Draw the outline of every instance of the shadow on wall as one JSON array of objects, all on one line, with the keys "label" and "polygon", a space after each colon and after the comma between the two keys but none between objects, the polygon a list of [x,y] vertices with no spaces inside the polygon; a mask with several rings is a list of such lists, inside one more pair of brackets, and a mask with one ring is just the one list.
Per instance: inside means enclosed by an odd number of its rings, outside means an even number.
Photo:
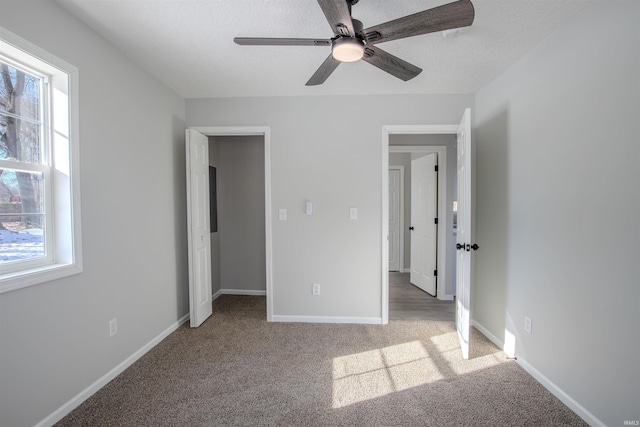
[{"label": "shadow on wall", "polygon": [[509,181],[509,128],[508,112],[506,106],[501,112],[488,120],[478,124],[475,130],[476,142],[476,239],[483,248],[476,253],[475,264],[475,278],[473,295],[473,318],[481,326],[496,334],[498,339],[505,343],[510,342],[504,329],[514,330],[512,325],[507,324],[506,313],[506,306],[508,295],[508,271],[509,243],[508,239],[510,226],[509,203],[510,186]]},{"label": "shadow on wall", "polygon": [[176,246],[176,296],[176,309],[179,318],[188,313],[189,313],[188,264],[187,239],[187,217],[186,212],[187,208],[186,193],[186,167],[185,134],[186,125],[183,119],[174,116],[172,120],[172,133],[174,137],[175,144],[173,148],[173,162],[174,188],[172,193],[167,192],[167,194],[173,194],[176,199],[173,204],[174,208],[174,239]]}]

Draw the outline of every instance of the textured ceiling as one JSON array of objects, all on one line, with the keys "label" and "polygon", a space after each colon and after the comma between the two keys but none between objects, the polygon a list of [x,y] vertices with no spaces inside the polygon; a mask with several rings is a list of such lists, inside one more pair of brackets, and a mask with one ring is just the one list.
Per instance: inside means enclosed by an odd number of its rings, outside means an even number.
[{"label": "textured ceiling", "polygon": [[[495,78],[569,19],[591,4],[593,0],[472,0],[475,8],[475,24],[445,37],[440,32],[380,44],[379,47],[423,69],[423,73],[406,83],[362,61],[341,64],[322,86],[306,87],[305,83],[330,53],[330,47],[239,46],[232,41],[235,36],[264,37],[331,38],[333,34],[316,0],[57,0],[60,4],[117,46],[122,51],[185,98],[313,95],[473,93]],[[361,0],[353,8],[352,15],[368,27],[450,2],[450,0]]]}]

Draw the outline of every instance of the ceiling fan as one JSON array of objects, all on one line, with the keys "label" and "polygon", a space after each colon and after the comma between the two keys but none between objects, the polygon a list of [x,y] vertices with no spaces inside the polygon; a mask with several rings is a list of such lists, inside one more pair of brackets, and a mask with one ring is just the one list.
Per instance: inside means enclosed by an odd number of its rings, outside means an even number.
[{"label": "ceiling fan", "polygon": [[317,0],[335,35],[330,39],[237,37],[233,40],[240,45],[275,46],[331,46],[332,52],[308,81],[306,86],[321,85],[342,62],[353,62],[361,59],[405,81],[412,79],[423,70],[375,46],[376,44],[393,40],[468,26],[472,25],[474,18],[474,8],[470,0],[460,0],[364,29],[362,23],[351,16],[351,8],[360,0]]}]

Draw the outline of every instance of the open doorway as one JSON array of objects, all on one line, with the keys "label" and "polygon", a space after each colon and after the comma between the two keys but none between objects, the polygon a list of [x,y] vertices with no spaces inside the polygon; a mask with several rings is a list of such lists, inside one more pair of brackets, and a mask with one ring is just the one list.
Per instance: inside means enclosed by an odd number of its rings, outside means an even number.
[{"label": "open doorway", "polygon": [[266,295],[265,214],[264,135],[243,135],[221,136],[208,136],[209,146],[211,226],[211,260],[212,300],[224,294],[241,295]]},{"label": "open doorway", "polygon": [[[456,265],[455,294],[455,323],[463,358],[468,360],[470,352],[470,306],[473,286],[472,261],[471,249],[476,250],[480,247],[474,242],[474,210],[473,161],[474,157],[471,130],[471,110],[466,108],[458,125],[419,125],[383,126],[382,147],[382,180],[381,193],[382,197],[381,258],[381,313],[382,323],[389,323],[389,276],[388,269],[389,252],[388,242],[389,196],[388,170],[389,166],[390,136],[396,134],[430,134],[456,135],[457,152],[455,158],[458,194],[457,213],[456,250],[446,237],[449,232],[453,238],[453,199],[448,196],[447,173],[442,173],[438,183],[439,200],[440,204],[438,211],[441,219],[437,233],[439,241],[438,263],[438,267]],[[455,253],[455,265],[451,256],[446,256],[450,251]],[[440,161],[443,170],[447,165],[448,160]],[[447,150],[443,150],[443,156],[452,157],[447,155]],[[438,279],[441,271],[446,274],[446,270],[438,270]],[[454,282],[445,280],[446,284]]]},{"label": "open doorway", "polygon": [[[436,255],[435,268],[430,270],[434,280],[437,298],[429,297],[435,304],[452,301],[455,293],[455,239],[453,227],[453,205],[456,189],[456,138],[457,126],[451,125],[436,126],[432,125],[423,126],[386,126],[383,130],[383,201],[383,233],[382,312],[383,324],[389,321],[389,296],[390,282],[395,286],[400,282],[409,282],[409,274],[411,267],[411,161],[432,153],[437,157],[438,170],[437,187],[437,208]],[[390,217],[391,197],[389,193],[389,179],[399,173],[391,171],[402,169],[404,177],[403,187],[403,199],[400,217],[403,227],[397,239],[401,248],[398,258],[399,268],[390,274],[390,261],[395,255],[390,254],[392,241],[389,221]],[[411,307],[413,290],[402,295]],[[450,321],[455,318],[451,309]]]},{"label": "open doorway", "polygon": [[[192,127],[187,132],[187,137],[191,134],[198,138],[204,139],[204,146],[202,150],[208,158],[209,139],[206,137],[257,137],[257,139],[243,139],[243,141],[253,141],[254,145],[262,145],[262,150],[253,150],[254,162],[262,162],[261,169],[264,179],[256,184],[255,180],[248,184],[251,190],[245,199],[250,198],[261,198],[263,202],[262,226],[256,226],[255,218],[251,221],[253,230],[250,230],[249,237],[245,237],[251,247],[259,253],[257,260],[251,260],[254,279],[250,282],[240,278],[232,278],[231,282],[224,277],[227,262],[223,261],[218,266],[219,281],[216,285],[220,288],[214,292],[212,280],[208,280],[198,286],[197,276],[190,266],[190,295],[195,295],[204,300],[206,295],[213,296],[217,293],[238,293],[258,295],[266,295],[267,315],[267,321],[271,321],[273,312],[272,287],[273,283],[272,272],[272,235],[271,212],[271,157],[270,128],[266,127]],[[231,183],[226,191],[233,199],[235,190],[234,185],[237,180],[233,173],[226,178],[218,173],[222,163],[209,158],[207,168],[214,167],[216,171],[216,181],[227,179]],[[234,158],[233,162],[242,162],[243,150],[247,148],[242,141],[230,140],[230,149],[237,152],[230,155]],[[203,199],[197,203],[209,205],[211,196],[208,191],[200,197],[193,197],[193,192],[188,185],[188,203],[190,207],[198,199]],[[237,260],[230,264],[231,270],[227,269],[227,273],[233,274],[234,265],[243,264],[238,268],[243,271],[247,270],[247,264]],[[241,229],[243,222],[242,215],[253,217],[261,214],[254,212],[243,212],[241,216],[240,221],[236,221],[236,227]],[[217,260],[224,249],[224,244],[221,240],[222,232],[217,237],[211,236],[211,240],[218,239],[219,250]],[[209,255],[205,261],[210,271],[213,256]],[[231,256],[239,251],[237,245],[232,245]],[[198,235],[196,241],[203,240],[210,240]],[[218,216],[225,207],[219,205]],[[187,167],[190,171],[190,161],[188,155],[187,162]],[[246,203],[241,205],[240,210],[247,208]],[[190,298],[193,312],[194,299]],[[203,319],[199,319],[195,326],[202,323]],[[217,230],[222,230],[222,221]],[[192,233],[192,226],[189,224],[189,232]],[[233,287],[226,284],[234,282]],[[229,213],[221,213],[228,217]],[[263,233],[258,239],[257,234]],[[256,246],[263,246],[263,250]],[[190,258],[192,250],[190,247]],[[217,190],[221,189],[218,185]]]}]

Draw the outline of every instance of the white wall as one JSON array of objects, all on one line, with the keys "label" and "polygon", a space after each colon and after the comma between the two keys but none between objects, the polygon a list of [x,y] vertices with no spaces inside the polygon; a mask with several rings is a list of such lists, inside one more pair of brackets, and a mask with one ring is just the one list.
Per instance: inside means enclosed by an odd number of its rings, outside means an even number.
[{"label": "white wall", "polygon": [[264,136],[216,136],[209,139],[216,139],[218,146],[219,164],[218,175],[220,254],[220,286],[223,290],[246,291],[266,291],[265,216],[265,197]]},{"label": "white wall", "polygon": [[[501,340],[507,330],[516,337],[518,359],[536,370],[604,424],[612,426],[623,425],[624,420],[640,420],[640,338],[640,250],[640,195],[638,191],[640,150],[637,128],[640,94],[640,3],[619,1],[599,3],[563,27],[476,96],[477,176],[477,240],[481,248],[477,253],[474,319]],[[525,314],[533,319],[532,335],[523,332]]]},{"label": "white wall", "polygon": [[[1,1],[0,25],[79,68],[81,185],[84,273],[0,295],[0,424],[13,427],[33,426],[56,410],[188,313],[184,146],[184,101],[51,1]],[[108,338],[108,320],[118,318],[118,335]]]},{"label": "white wall", "polygon": [[[473,97],[468,95],[410,96],[294,97],[219,99],[187,99],[187,117],[189,126],[270,126],[272,141],[272,183],[274,316],[331,316],[370,320],[381,319],[381,258],[382,126],[404,124],[454,124],[459,122],[465,108],[473,105]],[[304,202],[308,199],[314,203],[314,215],[309,217],[304,214]],[[349,207],[358,207],[359,220],[349,220]],[[313,296],[311,290],[312,283],[321,283],[321,296]],[[278,208],[288,208],[288,220],[278,220]]]}]

